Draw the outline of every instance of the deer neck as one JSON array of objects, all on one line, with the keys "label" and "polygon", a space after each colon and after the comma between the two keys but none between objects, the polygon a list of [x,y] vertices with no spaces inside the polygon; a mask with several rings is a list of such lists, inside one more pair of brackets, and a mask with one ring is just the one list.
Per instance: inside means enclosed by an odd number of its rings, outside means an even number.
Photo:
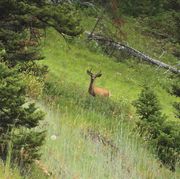
[{"label": "deer neck", "polygon": [[94,81],[96,80],[92,79],[91,79],[88,92],[93,96],[95,96],[94,89]]}]

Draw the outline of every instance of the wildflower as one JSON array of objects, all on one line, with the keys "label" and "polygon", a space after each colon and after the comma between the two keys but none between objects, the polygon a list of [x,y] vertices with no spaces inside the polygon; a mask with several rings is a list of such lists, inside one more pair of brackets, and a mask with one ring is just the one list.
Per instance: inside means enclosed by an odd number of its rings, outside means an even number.
[{"label": "wildflower", "polygon": [[50,140],[56,140],[57,138],[57,136],[56,135],[52,135],[50,138],[52,139]]}]

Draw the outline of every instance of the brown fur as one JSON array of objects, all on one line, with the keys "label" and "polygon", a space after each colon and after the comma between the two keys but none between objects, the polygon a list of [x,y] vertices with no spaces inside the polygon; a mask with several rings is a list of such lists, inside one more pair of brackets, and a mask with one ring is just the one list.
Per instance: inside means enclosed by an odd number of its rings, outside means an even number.
[{"label": "brown fur", "polygon": [[90,71],[92,70],[87,70],[87,73],[91,78],[89,86],[89,91],[88,89],[89,94],[93,96],[98,96],[96,95],[101,96],[109,97],[110,95],[109,91],[107,89],[96,87],[94,86],[94,82],[97,77],[101,77],[102,76],[101,72],[97,73],[98,74],[94,74]]},{"label": "brown fur", "polygon": [[105,96],[109,97],[109,91],[106,89],[101,88],[97,87],[94,87],[94,93],[97,95],[101,96]]}]

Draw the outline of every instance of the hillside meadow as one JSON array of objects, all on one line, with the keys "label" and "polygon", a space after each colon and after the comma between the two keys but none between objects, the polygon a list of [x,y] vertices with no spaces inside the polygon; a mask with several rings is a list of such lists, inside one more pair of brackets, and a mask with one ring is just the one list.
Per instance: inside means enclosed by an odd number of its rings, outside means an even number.
[{"label": "hillside meadow", "polygon": [[[144,84],[149,84],[156,93],[162,107],[162,111],[168,116],[168,120],[176,120],[173,113],[172,102],[179,100],[167,92],[168,87],[171,83],[170,74],[163,70],[148,64],[143,63],[131,57],[124,59],[119,59],[107,56],[96,42],[87,42],[86,37],[83,35],[75,39],[64,39],[56,32],[49,28],[43,47],[43,53],[46,58],[41,63],[49,67],[49,73],[46,80],[45,89],[43,100],[39,104],[46,113],[46,121],[42,124],[48,131],[46,143],[43,149],[42,159],[52,172],[55,178],[153,178],[178,178],[178,172],[172,173],[162,166],[156,158],[152,148],[149,148],[139,136],[137,132],[134,130],[137,117],[132,103],[138,96]],[[110,90],[112,96],[108,99],[89,97],[88,88],[90,79],[85,70],[92,68],[94,72],[102,71],[102,77],[96,80],[96,85]],[[139,35],[139,39],[143,41],[143,36]],[[131,22],[127,25],[132,26]],[[132,43],[134,38],[131,38]]]},{"label": "hillside meadow", "polygon": [[[168,71],[145,63],[141,60],[120,53],[118,57],[106,54],[103,49],[97,42],[88,40],[84,33],[75,38],[65,38],[49,27],[46,32],[46,36],[42,40],[42,54],[46,58],[36,63],[48,66],[48,72],[44,83],[37,82],[34,78],[24,75],[24,79],[29,85],[28,93],[31,100],[35,102],[37,106],[45,112],[45,120],[41,122],[39,128],[47,131],[46,139],[41,151],[42,156],[41,160],[51,174],[49,177],[34,166],[32,173],[27,173],[23,178],[31,179],[42,179],[47,178],[58,179],[62,178],[73,179],[97,179],[106,178],[110,179],[114,178],[151,179],[173,179],[180,178],[180,171],[177,165],[177,172],[172,172],[160,163],[152,146],[148,145],[144,138],[140,137],[136,126],[136,122],[138,118],[136,111],[132,104],[138,97],[144,85],[149,85],[157,95],[163,112],[169,121],[177,121],[174,115],[173,102],[179,102],[179,99],[168,92],[173,81],[172,74]],[[126,37],[123,42],[149,55],[172,65],[176,65],[179,60],[172,55],[172,44],[142,34],[139,21],[133,18],[128,17],[124,17],[125,23],[123,27]],[[95,85],[109,90],[112,95],[108,98],[98,97],[94,98],[88,94],[88,90],[90,79],[86,71],[91,68],[93,72],[102,72],[102,76],[96,79]],[[4,165],[0,163],[0,178],[10,178],[17,179],[21,178],[20,173],[17,168],[11,169],[9,165]],[[82,25],[85,31],[91,31],[96,20],[95,17],[86,15],[82,11]],[[105,25],[109,28],[113,28],[112,24],[105,20]],[[167,53],[162,52],[162,47],[166,49]]]}]

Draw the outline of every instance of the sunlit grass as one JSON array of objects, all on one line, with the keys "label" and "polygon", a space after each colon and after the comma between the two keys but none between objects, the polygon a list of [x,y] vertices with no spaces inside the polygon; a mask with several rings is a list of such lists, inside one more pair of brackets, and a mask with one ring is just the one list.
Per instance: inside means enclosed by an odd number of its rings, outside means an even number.
[{"label": "sunlit grass", "polygon": [[43,125],[48,131],[47,134],[47,139],[43,151],[42,159],[53,173],[52,177],[59,178],[74,178],[134,178],[175,178],[176,173],[172,173],[163,167],[160,167],[160,162],[158,162],[147,147],[142,141],[137,133],[133,130],[133,126],[135,118],[131,119],[129,115],[131,109],[128,103],[124,103],[124,101],[114,102],[112,100],[100,98],[94,98],[84,93],[75,85],[73,89],[71,85],[66,84],[62,85],[59,81],[53,81],[51,78],[51,82],[45,87],[48,89],[44,98],[44,102],[40,103],[40,107],[46,112],[46,119]]},{"label": "sunlit grass", "polygon": [[[52,178],[118,178],[159,178],[178,178],[177,173],[171,173],[168,169],[161,167],[159,162],[153,154],[153,150],[148,148],[139,137],[134,128],[136,117],[135,110],[131,104],[138,96],[144,84],[149,84],[157,94],[161,104],[163,112],[167,115],[169,120],[174,120],[174,116],[172,108],[172,103],[178,99],[167,93],[166,89],[171,82],[169,77],[169,73],[164,73],[165,71],[137,61],[132,58],[126,59],[119,61],[112,57],[106,56],[97,44],[88,44],[83,35],[77,39],[68,40],[69,44],[55,32],[50,29],[46,40],[43,49],[44,54],[46,58],[42,63],[48,66],[50,71],[47,78],[46,91],[43,100],[45,101],[39,105],[47,112],[44,127],[48,130],[46,143],[42,151],[42,158],[52,172]],[[110,99],[96,98],[90,97],[87,92],[89,83],[89,77],[85,71],[91,67],[95,72],[101,70],[103,75],[96,81],[96,85],[109,89],[112,95]],[[128,40],[130,44],[144,51],[142,45],[146,39],[139,37],[139,44],[137,44],[137,32],[133,31]],[[117,151],[110,145],[104,144],[98,135],[103,136],[107,141],[111,141],[118,150]],[[87,18],[83,25],[89,30],[91,26]],[[148,40],[147,44],[144,48],[152,43]],[[154,49],[146,51],[151,54]],[[94,132],[89,134],[89,130]],[[133,27],[131,23],[129,27]],[[125,28],[128,28],[128,24]]]},{"label": "sunlit grass", "polygon": [[[43,156],[42,160],[48,165],[53,174],[52,177],[59,178],[98,178],[96,179],[105,178],[143,178],[141,179],[148,178],[175,178],[175,175],[163,167],[161,169],[160,165],[148,151],[145,145],[141,144],[139,141],[139,136],[134,133],[134,138],[128,129],[128,125],[125,126],[121,121],[118,125],[114,125],[112,131],[117,131],[112,134],[108,129],[107,131],[106,126],[97,126],[101,120],[113,120],[113,118],[103,118],[99,114],[99,119],[95,111],[89,111],[90,114],[77,109],[75,110],[80,113],[73,114],[69,112],[61,114],[61,110],[55,110],[50,107],[46,108],[42,103],[41,107],[47,112],[45,125],[46,123],[48,126],[48,131],[46,143],[43,150]],[[87,121],[88,115],[91,115],[91,118]]]},{"label": "sunlit grass", "polygon": [[19,171],[18,168],[11,168],[8,164],[4,164],[1,160],[0,163],[0,178],[3,179],[12,179],[10,178],[17,179],[22,179],[22,176],[21,176]]},{"label": "sunlit grass", "polygon": [[[169,78],[169,74],[165,74],[160,70],[147,64],[137,63],[130,59],[127,61],[119,62],[115,59],[107,57],[105,54],[98,52],[92,52],[85,46],[83,42],[78,45],[77,44],[73,45],[65,42],[58,34],[53,31],[50,31],[48,37],[44,50],[46,58],[42,63],[49,66],[50,73],[54,78],[58,79],[63,82],[79,85],[82,91],[87,92],[88,87],[89,83],[89,77],[86,73],[86,69],[92,68],[95,72],[101,70],[103,75],[96,82],[97,86],[103,87],[109,89],[112,95],[111,99],[118,100],[124,99],[130,103],[137,98],[144,84],[148,84],[154,89],[157,94],[161,104],[163,112],[168,116],[170,120],[174,119],[174,116],[172,108],[172,103],[178,100],[176,97],[172,96],[167,92],[167,88],[171,82],[171,79]],[[55,44],[53,39],[57,39]]]}]

